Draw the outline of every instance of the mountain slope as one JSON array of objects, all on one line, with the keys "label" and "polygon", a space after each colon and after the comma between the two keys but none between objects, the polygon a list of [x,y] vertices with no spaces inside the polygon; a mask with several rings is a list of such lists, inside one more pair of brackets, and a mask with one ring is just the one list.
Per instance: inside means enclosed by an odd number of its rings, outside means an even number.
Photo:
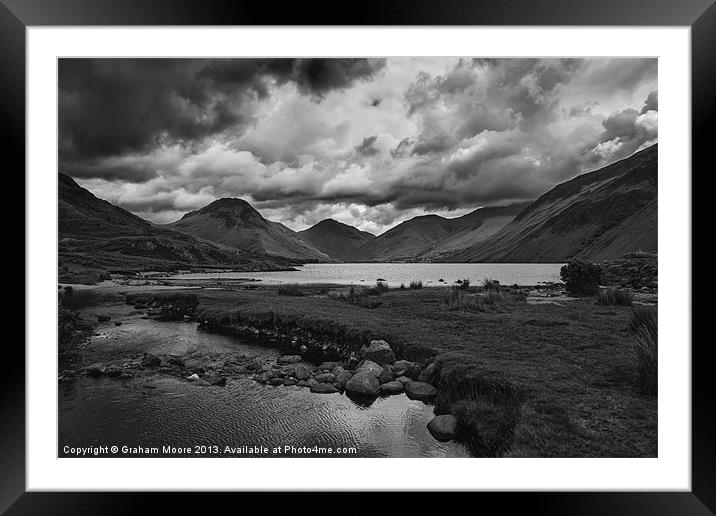
[{"label": "mountain slope", "polygon": [[288,262],[274,260],[207,242],[193,236],[156,227],[149,222],[125,210],[95,196],[64,174],[58,174],[58,222],[60,263],[64,270],[87,268],[99,270],[165,270],[185,266],[223,266],[243,270],[287,269]]},{"label": "mountain slope", "polygon": [[311,227],[298,233],[299,237],[327,255],[342,261],[355,261],[357,258],[357,252],[359,248],[376,237],[373,234],[359,230],[351,226],[339,222],[332,219],[325,219]]},{"label": "mountain slope", "polygon": [[412,261],[417,257],[431,248],[431,246],[449,236],[451,232],[450,220],[436,215],[426,215],[413,218],[398,225],[363,245],[358,251],[359,261]]},{"label": "mountain slope", "polygon": [[224,198],[213,202],[198,210],[187,213],[179,220],[164,227],[199,237],[203,239],[253,253],[304,261],[335,261],[328,256],[300,238],[294,231],[279,223],[266,220],[246,201],[233,198]]},{"label": "mountain slope", "polygon": [[361,261],[437,261],[442,257],[463,249],[488,238],[512,220],[528,203],[522,203],[508,206],[480,208],[463,216],[449,219],[435,215],[429,215],[416,217],[400,224],[372,240],[358,250]]},{"label": "mountain slope", "polygon": [[543,195],[491,238],[447,257],[443,261],[460,262],[560,262],[576,257],[598,260],[614,259],[635,250],[657,251],[657,175],[658,147],[654,145],[618,162],[596,171],[584,174],[557,186]]}]

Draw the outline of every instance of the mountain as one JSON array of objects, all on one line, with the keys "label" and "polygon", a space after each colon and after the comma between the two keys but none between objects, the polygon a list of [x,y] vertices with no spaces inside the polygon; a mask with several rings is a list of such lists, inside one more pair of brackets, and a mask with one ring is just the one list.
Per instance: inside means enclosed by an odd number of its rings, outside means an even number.
[{"label": "mountain", "polygon": [[233,198],[222,198],[198,210],[187,213],[179,220],[164,226],[169,229],[193,235],[212,242],[253,253],[302,261],[316,261],[329,262],[335,260],[300,238],[297,233],[279,223],[267,220],[245,200]]},{"label": "mountain", "polygon": [[327,255],[345,262],[355,261],[357,256],[357,250],[366,243],[375,238],[373,234],[359,230],[351,226],[339,222],[332,219],[326,219],[319,222],[310,228],[298,233],[299,237]]},{"label": "mountain", "polygon": [[658,149],[656,144],[627,158],[599,170],[583,174],[554,188],[540,197],[512,221],[488,239],[443,259],[452,262],[561,262],[577,257],[598,261],[615,259],[629,252],[640,250],[656,252],[658,247],[657,214],[657,171]]},{"label": "mountain", "polygon": [[286,261],[276,260],[207,242],[193,236],[157,227],[145,220],[125,210],[95,196],[68,176],[60,173],[58,177],[58,207],[59,257],[62,272],[84,269],[99,271],[106,270],[164,270],[190,266],[220,266],[243,270],[267,270],[286,269],[290,264]]},{"label": "mountain", "polygon": [[433,261],[488,238],[512,220],[527,204],[523,203],[508,206],[480,208],[463,216],[449,219],[435,215],[419,216],[404,222],[368,242],[357,251],[361,261]]}]

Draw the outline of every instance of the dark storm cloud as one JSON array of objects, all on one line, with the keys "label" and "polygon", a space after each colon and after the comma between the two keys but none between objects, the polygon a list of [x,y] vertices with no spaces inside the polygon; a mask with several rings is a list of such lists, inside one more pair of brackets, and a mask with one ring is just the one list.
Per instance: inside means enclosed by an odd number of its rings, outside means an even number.
[{"label": "dark storm cloud", "polygon": [[364,137],[362,141],[356,148],[356,152],[361,155],[366,156],[373,156],[377,154],[379,150],[374,146],[377,140],[377,136]]},{"label": "dark storm cloud", "polygon": [[[271,80],[281,85],[293,81],[301,91],[317,98],[332,90],[349,87],[354,81],[369,78],[386,66],[384,59],[240,59],[218,60],[168,59],[60,59],[59,69],[60,167],[71,174],[86,176],[94,169],[91,159],[146,151],[171,141],[193,146],[203,138],[229,131],[235,136],[241,135],[253,120],[247,105],[254,100],[268,97]],[[146,180],[153,174],[149,171],[137,170],[128,174],[127,180]],[[113,176],[112,170],[106,176]],[[107,177],[101,174],[93,177]]]},{"label": "dark storm cloud", "polygon": [[643,114],[651,110],[658,111],[658,91],[652,91],[648,96],[640,113]]}]

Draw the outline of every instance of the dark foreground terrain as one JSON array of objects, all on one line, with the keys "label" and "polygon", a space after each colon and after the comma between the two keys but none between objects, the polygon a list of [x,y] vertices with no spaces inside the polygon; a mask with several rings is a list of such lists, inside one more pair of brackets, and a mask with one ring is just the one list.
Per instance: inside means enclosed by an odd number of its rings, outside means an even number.
[{"label": "dark foreground terrain", "polygon": [[[126,315],[191,320],[206,330],[231,335],[256,337],[256,345],[280,347],[285,354],[300,354],[314,376],[301,384],[314,390],[317,378],[339,391],[346,387],[333,377],[319,377],[336,364],[323,371],[312,366],[326,360],[336,361],[352,375],[363,350],[374,338],[387,341],[397,357],[415,363],[414,379],[426,380],[437,388],[437,395],[428,402],[435,404],[435,414],[451,414],[458,423],[458,436],[475,455],[517,457],[653,457],[657,455],[657,398],[638,391],[634,357],[634,335],[630,325],[634,307],[597,304],[596,297],[569,298],[558,285],[535,289],[502,287],[498,292],[481,287],[457,288],[372,289],[370,293],[328,286],[270,288],[236,282],[205,288],[161,290],[148,286],[119,297],[122,287],[115,287],[107,300],[81,310],[84,320],[103,314],[111,319],[99,324],[113,325]],[[207,384],[246,375],[273,385],[294,385],[294,365],[266,367],[240,360],[188,365],[157,352],[160,362],[151,372],[185,378],[196,370]],[[61,380],[87,373],[87,365],[98,361],[115,368],[112,374],[140,377],[152,366],[142,364],[143,349],[105,349],[89,354],[73,344],[60,357]],[[656,291],[641,289],[633,300],[636,305],[656,305]]]}]

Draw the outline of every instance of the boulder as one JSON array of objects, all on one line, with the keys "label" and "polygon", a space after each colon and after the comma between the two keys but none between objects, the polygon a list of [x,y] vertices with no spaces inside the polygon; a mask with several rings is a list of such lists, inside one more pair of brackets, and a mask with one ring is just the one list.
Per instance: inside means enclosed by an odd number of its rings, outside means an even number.
[{"label": "boulder", "polygon": [[433,386],[425,382],[415,381],[417,382],[408,382],[404,384],[404,388],[406,393],[410,398],[423,400],[424,399],[430,399],[434,397],[438,393],[437,389]]},{"label": "boulder", "polygon": [[370,360],[364,360],[359,366],[356,370],[356,374],[366,372],[373,374],[376,378],[380,377],[380,376],[383,371],[382,367],[376,363]]},{"label": "boulder", "polygon": [[371,371],[362,371],[364,372],[359,372],[352,376],[345,384],[345,389],[348,393],[360,396],[375,396],[378,394],[380,387],[377,377]]},{"label": "boulder", "polygon": [[268,380],[268,384],[274,386],[282,385],[284,381],[282,378],[278,377],[274,378],[272,378]]},{"label": "boulder", "polygon": [[406,376],[412,378],[417,375],[417,369],[414,363],[410,361],[406,360],[399,360],[394,363],[394,374],[397,376]]},{"label": "boulder", "polygon": [[331,370],[331,372],[335,377],[339,377],[338,376],[346,371],[342,366],[337,366]]},{"label": "boulder", "polygon": [[145,353],[141,361],[141,367],[158,367],[161,363],[161,359],[157,356],[149,353]]},{"label": "boulder", "polygon": [[329,383],[317,383],[312,385],[310,389],[312,393],[318,393],[322,394],[335,393],[339,390],[333,385]]},{"label": "boulder", "polygon": [[104,372],[106,368],[103,363],[95,363],[86,367],[85,369],[88,376],[97,377],[101,376]]},{"label": "boulder", "polygon": [[388,343],[383,340],[372,340],[369,346],[363,350],[363,359],[370,360],[380,365],[387,364],[393,364],[396,360],[395,354]]},{"label": "boulder", "polygon": [[104,374],[105,376],[110,377],[119,377],[123,372],[123,371],[120,367],[116,366],[110,366],[105,369]]},{"label": "boulder", "polygon": [[289,378],[285,380],[284,380],[283,384],[285,385],[283,386],[290,386],[295,385],[299,382],[294,378]]},{"label": "boulder", "polygon": [[175,356],[169,356],[166,361],[170,364],[175,365],[180,367],[184,367],[185,363],[183,359],[181,357]]},{"label": "boulder", "polygon": [[220,386],[225,386],[227,382],[227,378],[224,376],[214,376],[216,377],[212,377],[208,378],[208,380],[211,385]]},{"label": "boulder", "polygon": [[391,381],[380,385],[380,394],[385,395],[390,395],[402,393],[404,389],[403,384],[398,381]]},{"label": "boulder", "polygon": [[457,433],[457,420],[451,415],[437,415],[428,423],[427,427],[432,436],[437,440],[442,442],[446,442],[454,439]]},{"label": "boulder", "polygon": [[304,364],[297,364],[294,369],[293,375],[299,380],[307,380],[311,375],[311,370]]},{"label": "boulder", "polygon": [[264,365],[261,360],[257,359],[252,359],[245,367],[249,370],[257,370],[261,369]]},{"label": "boulder", "polygon": [[111,317],[107,315],[98,315],[98,322],[106,322],[112,319],[111,318]]},{"label": "boulder", "polygon": [[322,383],[330,383],[335,381],[336,380],[335,376],[331,373],[323,373],[319,374],[314,377],[317,382]]},{"label": "boulder", "polygon": [[195,373],[192,374],[186,377],[186,380],[191,381],[196,381],[200,379],[199,375]]},{"label": "boulder", "polygon": [[344,389],[347,382],[351,377],[353,375],[348,371],[343,370],[343,372],[336,375],[336,386],[340,389]]},{"label": "boulder", "polygon": [[436,363],[432,362],[419,374],[417,380],[418,382],[433,383],[436,381],[437,375],[437,368]]},{"label": "boulder", "polygon": [[405,376],[399,376],[396,378],[396,382],[397,381],[404,385],[405,384],[412,381],[409,377]]},{"label": "boulder", "polygon": [[393,378],[392,367],[388,365],[386,365],[383,369],[378,379],[380,384],[384,384],[393,381]]},{"label": "boulder", "polygon": [[268,383],[268,382],[273,376],[274,375],[270,372],[261,372],[257,377],[256,380],[261,383]]},{"label": "boulder", "polygon": [[284,356],[279,356],[276,361],[279,364],[294,364],[302,361],[302,357],[299,355],[282,355]]}]

